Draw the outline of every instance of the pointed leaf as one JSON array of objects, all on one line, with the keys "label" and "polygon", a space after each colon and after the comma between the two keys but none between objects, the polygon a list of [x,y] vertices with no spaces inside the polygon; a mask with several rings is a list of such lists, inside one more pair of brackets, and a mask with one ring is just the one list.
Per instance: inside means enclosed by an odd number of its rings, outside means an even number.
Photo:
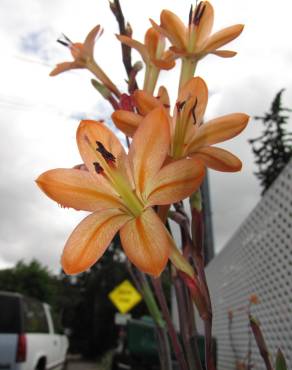
[{"label": "pointed leaf", "polygon": [[106,181],[100,176],[94,179],[89,172],[75,169],[55,169],[43,173],[36,181],[41,190],[49,197],[64,207],[71,207],[78,210],[93,211],[109,208],[122,208],[123,206],[119,198],[108,186]]},{"label": "pointed leaf", "polygon": [[205,172],[202,162],[194,159],[182,159],[169,164],[163,167],[158,173],[149,186],[148,191],[148,200],[147,204],[152,205],[158,205],[171,204],[177,202],[186,198],[196,191],[199,187],[203,180]]},{"label": "pointed leaf", "polygon": [[276,359],[275,370],[288,370],[288,369],[285,358],[281,350],[279,348],[276,357]]},{"label": "pointed leaf", "polygon": [[103,254],[116,233],[130,218],[129,216],[116,209],[116,210],[111,209],[96,212],[86,217],[75,229],[66,243],[62,257],[62,265],[66,274],[76,274],[85,271],[95,263]]},{"label": "pointed leaf", "polygon": [[142,215],[126,223],[120,230],[120,237],[123,248],[129,259],[137,268],[146,273],[148,273],[154,276],[159,276],[165,267],[170,253],[170,247],[168,233],[162,222],[152,208],[148,208]]}]

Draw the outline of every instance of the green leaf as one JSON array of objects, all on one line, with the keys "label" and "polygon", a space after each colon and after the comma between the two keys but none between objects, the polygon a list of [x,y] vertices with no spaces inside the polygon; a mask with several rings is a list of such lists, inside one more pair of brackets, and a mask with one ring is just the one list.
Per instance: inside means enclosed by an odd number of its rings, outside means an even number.
[{"label": "green leaf", "polygon": [[288,370],[285,358],[283,354],[279,348],[276,356],[276,361],[275,370]]}]

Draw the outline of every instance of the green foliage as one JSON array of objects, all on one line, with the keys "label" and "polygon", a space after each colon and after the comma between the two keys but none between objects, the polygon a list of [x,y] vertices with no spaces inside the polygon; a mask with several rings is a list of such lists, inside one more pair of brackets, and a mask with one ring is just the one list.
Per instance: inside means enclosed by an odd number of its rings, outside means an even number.
[{"label": "green foliage", "polygon": [[256,120],[262,121],[264,128],[262,135],[255,139],[249,140],[252,146],[253,152],[256,158],[255,162],[258,166],[258,170],[255,174],[259,180],[262,188],[262,193],[263,195],[280,173],[291,158],[292,154],[292,133],[287,132],[286,127],[289,117],[286,113],[292,110],[282,107],[282,95],[284,90],[282,89],[277,94],[273,101],[269,112],[261,117],[255,117]]},{"label": "green foliage", "polygon": [[280,349],[279,349],[277,353],[276,358],[275,370],[286,370],[288,369],[287,366],[285,358],[283,354]]},{"label": "green foliage", "polygon": [[55,299],[57,294],[59,283],[58,279],[49,272],[47,268],[43,266],[36,260],[33,260],[27,264],[22,261],[19,261],[14,268],[2,270],[0,272],[0,290],[2,290],[21,293],[31,297],[36,298],[44,302],[47,302],[53,305],[57,302]]}]

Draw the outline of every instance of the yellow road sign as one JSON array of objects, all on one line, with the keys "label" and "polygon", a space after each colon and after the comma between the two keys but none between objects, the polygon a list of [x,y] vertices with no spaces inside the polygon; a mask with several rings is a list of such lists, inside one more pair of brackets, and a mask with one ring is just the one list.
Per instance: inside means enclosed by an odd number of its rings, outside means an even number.
[{"label": "yellow road sign", "polygon": [[136,289],[131,283],[130,281],[126,280],[125,280],[120,284],[113,290],[109,293],[109,297],[112,302],[117,308],[123,314],[129,311],[142,300],[142,298],[140,294]]}]

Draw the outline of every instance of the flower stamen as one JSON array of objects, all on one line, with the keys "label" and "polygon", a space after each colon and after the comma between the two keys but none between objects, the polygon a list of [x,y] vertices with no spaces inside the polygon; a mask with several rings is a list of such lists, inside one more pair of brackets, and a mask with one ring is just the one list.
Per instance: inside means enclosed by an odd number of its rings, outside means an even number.
[{"label": "flower stamen", "polygon": [[70,47],[68,48],[72,47],[73,43],[66,35],[62,34],[63,40],[61,37],[57,39],[57,42],[61,44],[66,47]]},{"label": "flower stamen", "polygon": [[198,101],[197,96],[194,104],[191,110],[191,113],[194,120],[194,124],[197,124],[196,114],[195,110],[196,112],[196,106],[197,108]]},{"label": "flower stamen", "polygon": [[191,5],[189,15],[189,22],[188,23],[190,27],[192,23],[193,11],[193,5]]},{"label": "flower stamen", "polygon": [[115,163],[116,159],[114,155],[106,149],[102,143],[98,141],[96,141],[97,146],[98,146],[96,150],[97,151],[100,153],[107,162],[111,162]]},{"label": "flower stamen", "polygon": [[193,20],[193,24],[196,26],[198,26],[205,10],[206,6],[204,3],[204,6],[202,0],[198,5],[195,10],[195,14]]},{"label": "flower stamen", "polygon": [[95,168],[96,173],[99,174],[103,173],[104,171],[102,166],[97,162],[93,162],[93,164]]}]

